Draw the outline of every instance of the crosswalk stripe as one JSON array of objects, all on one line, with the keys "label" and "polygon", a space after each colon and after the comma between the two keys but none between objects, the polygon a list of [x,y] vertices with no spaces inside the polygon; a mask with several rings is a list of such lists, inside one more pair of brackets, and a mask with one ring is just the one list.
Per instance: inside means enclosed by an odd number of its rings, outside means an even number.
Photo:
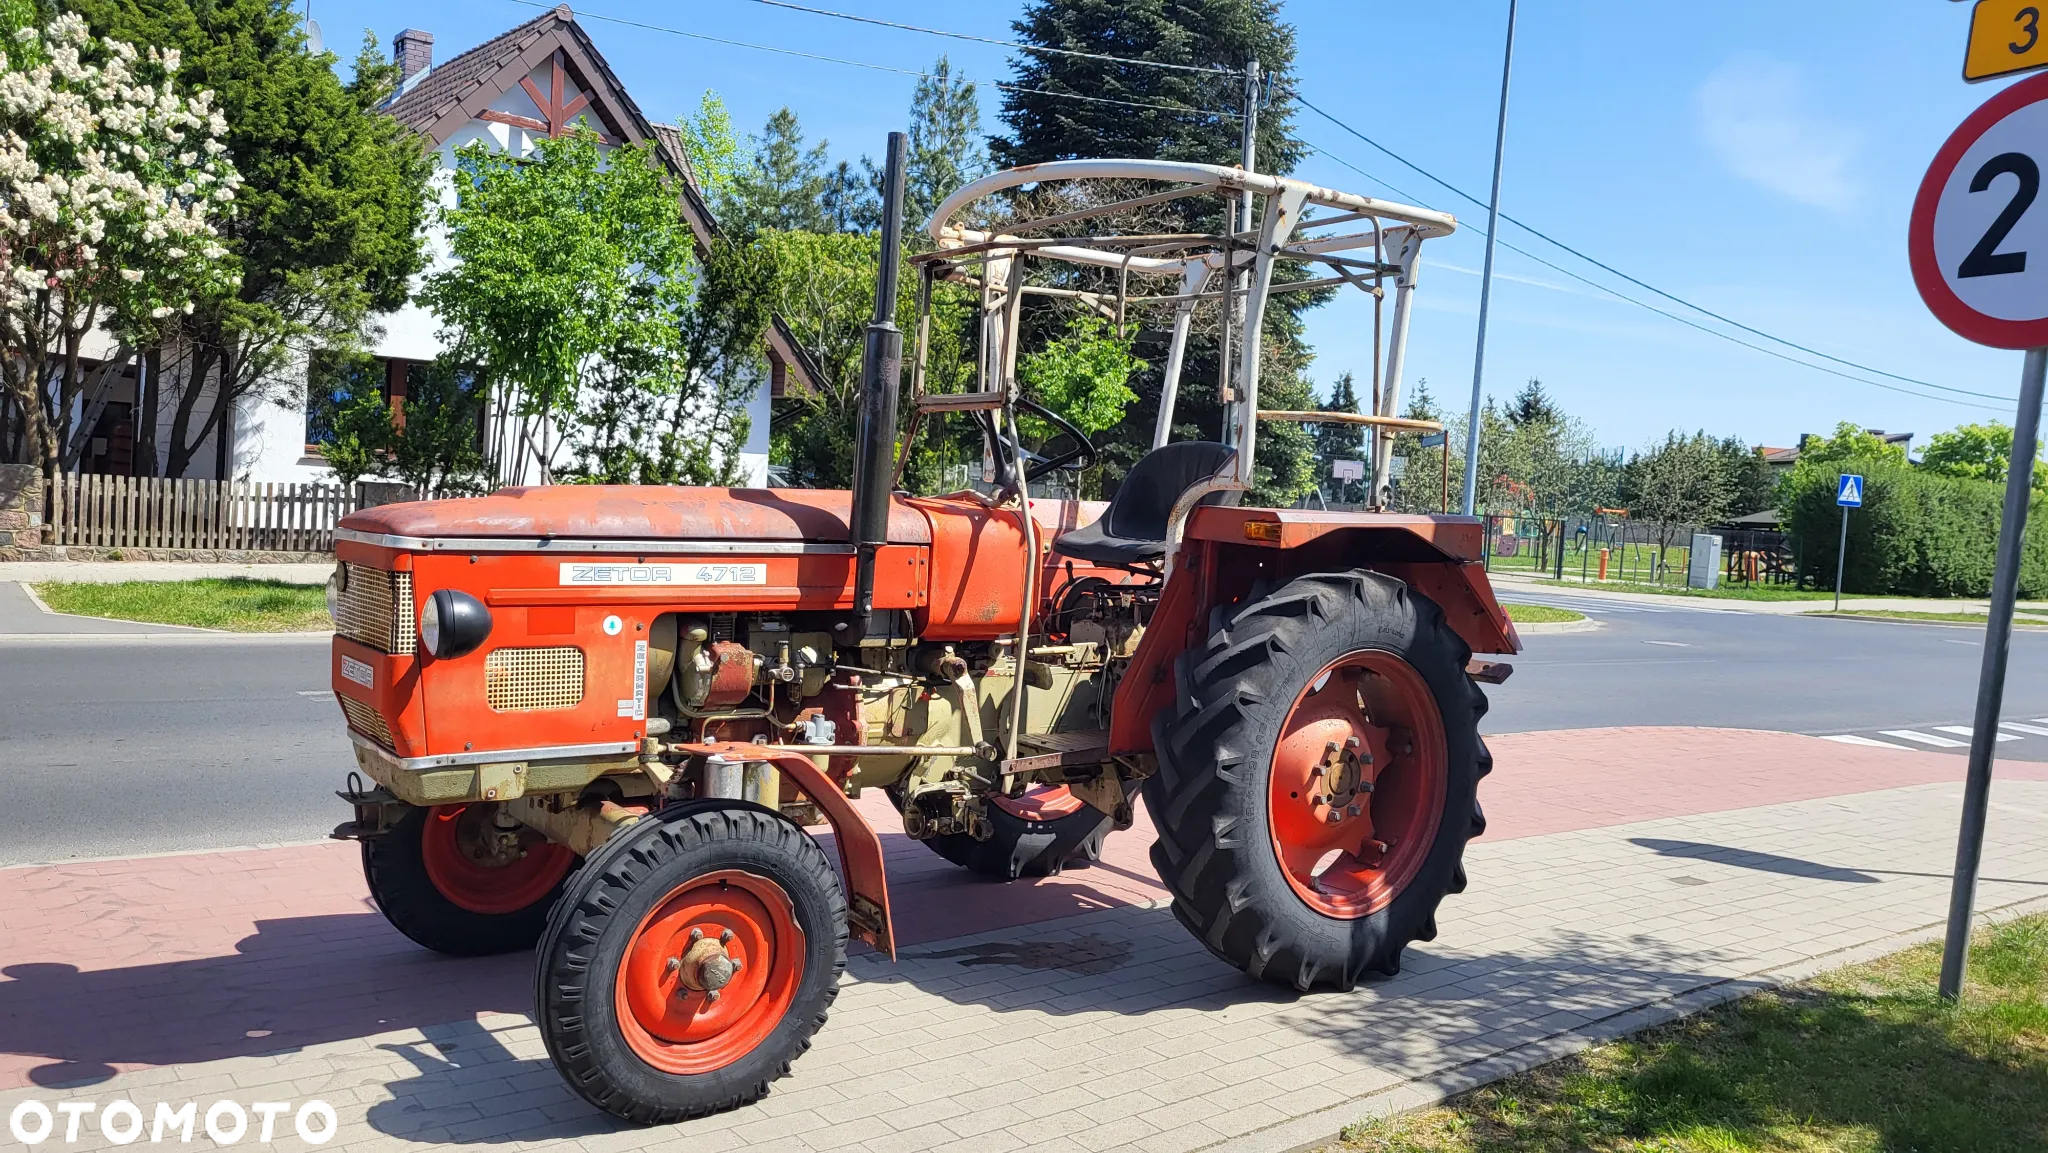
[{"label": "crosswalk stripe", "polygon": [[[1968,738],[1974,735],[1972,726],[1935,726],[1938,731],[1951,733]],[[1996,741],[2016,741],[2024,738],[2004,733],[1994,733]]]},{"label": "crosswalk stripe", "polygon": [[1892,743],[1852,734],[1822,736],[1821,739],[1828,741],[1858,746],[1883,748],[1904,751],[1912,751],[1909,746]]},{"label": "crosswalk stripe", "polygon": [[1967,742],[1932,735],[1911,730],[1884,730],[1881,734],[1940,748],[1958,748],[1969,747]]},{"label": "crosswalk stripe", "polygon": [[2007,721],[2001,722],[2002,726],[2032,735],[2039,736],[2048,736],[2048,729],[2040,726]]}]

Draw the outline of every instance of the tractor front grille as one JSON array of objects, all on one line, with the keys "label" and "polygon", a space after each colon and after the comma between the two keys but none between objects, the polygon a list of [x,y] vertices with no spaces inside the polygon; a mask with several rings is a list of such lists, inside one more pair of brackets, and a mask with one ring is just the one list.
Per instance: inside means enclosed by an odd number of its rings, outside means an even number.
[{"label": "tractor front grille", "polygon": [[567,708],[580,703],[584,693],[585,659],[582,649],[567,646],[542,648],[503,648],[489,652],[485,664],[487,702],[493,710],[507,712]]},{"label": "tractor front grille", "polygon": [[365,703],[347,696],[337,694],[348,725],[352,729],[371,738],[388,749],[395,746],[387,721],[376,709]]},{"label": "tractor front grille", "polygon": [[407,572],[390,572],[343,561],[345,585],[338,596],[335,621],[337,633],[388,654],[411,655],[416,652],[416,622],[411,574]]}]

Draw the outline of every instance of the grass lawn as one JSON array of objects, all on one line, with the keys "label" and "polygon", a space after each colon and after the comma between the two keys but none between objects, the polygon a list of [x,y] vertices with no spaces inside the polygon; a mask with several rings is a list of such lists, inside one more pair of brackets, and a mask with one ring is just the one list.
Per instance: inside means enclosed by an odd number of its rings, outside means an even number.
[{"label": "grass lawn", "polygon": [[159,582],[134,581],[108,584],[76,583],[46,583],[33,586],[37,595],[55,612],[243,632],[307,631],[331,629],[322,586],[243,578],[213,578],[183,581]]},{"label": "grass lawn", "polygon": [[[1725,584],[1713,590],[1690,589],[1680,585],[1662,585],[1618,581],[1590,582],[1543,580],[1536,583],[1552,587],[1585,590],[1598,590],[1723,599],[1762,601],[1833,600],[1832,591],[1799,589],[1789,585]],[[1844,594],[1844,601],[1856,599],[1863,594]]]},{"label": "grass lawn", "polygon": [[1942,1007],[1935,995],[1940,946],[1923,946],[1774,992],[1761,993],[1451,1099],[1442,1107],[1354,1127],[1324,1153],[1773,1153],[1987,1153],[2048,1149],[2048,918],[2032,916],[1979,932],[1973,949],[1965,1000],[1959,1009]]},{"label": "grass lawn", "polygon": [[1569,610],[1554,607],[1503,602],[1502,607],[1512,621],[1519,623],[1567,623],[1586,619],[1583,614]]},{"label": "grass lawn", "polygon": [[[1818,616],[1840,615],[1844,617],[1881,618],[1908,621],[1938,622],[1983,625],[1988,624],[1988,615],[1984,613],[1952,612],[1934,612],[1878,609],[1858,610],[1845,609],[1839,615],[1831,610],[1816,610],[1800,614]],[[2016,611],[2015,627],[2048,627],[2048,617]]]}]

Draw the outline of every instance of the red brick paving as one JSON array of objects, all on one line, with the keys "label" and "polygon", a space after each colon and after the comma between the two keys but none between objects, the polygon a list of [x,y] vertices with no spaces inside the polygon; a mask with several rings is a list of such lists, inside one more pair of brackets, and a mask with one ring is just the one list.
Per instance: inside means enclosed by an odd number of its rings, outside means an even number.
[{"label": "red brick paving", "polygon": [[[117,1069],[216,1059],[526,1008],[530,997],[529,956],[460,961],[427,953],[392,931],[367,903],[353,845],[320,845],[31,867],[0,872],[0,1088],[104,1079]],[[1481,790],[1496,840],[1960,779],[1965,765],[1960,756],[1848,746],[1782,733],[1697,729],[1608,729],[1510,735],[1491,739],[1498,769]],[[901,941],[911,944],[1146,901],[1163,895],[1146,860],[1152,833],[1141,811],[1136,829],[1112,836],[1101,864],[1044,880],[998,888],[956,869],[902,835],[879,790],[860,802],[884,834]],[[1999,767],[2004,776],[2048,780],[2048,766],[2014,763]]]}]

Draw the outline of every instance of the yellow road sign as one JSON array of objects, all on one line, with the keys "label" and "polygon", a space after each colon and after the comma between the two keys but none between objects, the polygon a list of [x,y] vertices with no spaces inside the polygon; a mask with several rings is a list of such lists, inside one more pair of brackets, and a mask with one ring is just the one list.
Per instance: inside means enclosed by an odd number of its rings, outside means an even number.
[{"label": "yellow road sign", "polygon": [[1979,0],[1974,8],[1964,70],[1965,81],[1976,82],[2048,66],[2048,0]]}]

